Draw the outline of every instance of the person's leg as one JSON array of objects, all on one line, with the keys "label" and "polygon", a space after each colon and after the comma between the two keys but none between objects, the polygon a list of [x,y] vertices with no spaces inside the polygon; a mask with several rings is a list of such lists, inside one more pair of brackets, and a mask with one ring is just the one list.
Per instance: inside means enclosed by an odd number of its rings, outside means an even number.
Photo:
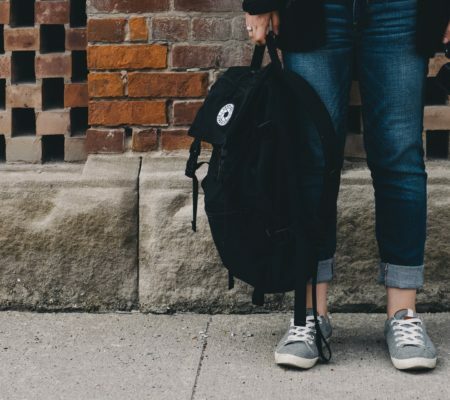
[{"label": "person's leg", "polygon": [[381,0],[371,0],[369,4],[367,25],[362,30],[357,50],[364,129],[364,142],[375,191],[376,235],[381,259],[379,281],[396,290],[389,291],[388,308],[391,317],[397,306],[415,307],[412,293],[423,285],[424,251],[426,232],[426,188],[427,174],[425,170],[422,136],[425,80],[427,73],[428,59],[416,53],[415,45],[416,7],[418,0],[398,0],[392,3]]},{"label": "person's leg", "polygon": [[369,2],[367,25],[362,29],[360,39],[356,46],[361,91],[365,147],[367,154],[367,162],[371,172],[375,194],[376,234],[381,261],[378,281],[386,286],[388,303],[387,308],[388,319],[385,324],[385,335],[392,362],[397,369],[433,368],[436,364],[436,351],[421,320],[415,312],[416,290],[423,286],[424,252],[426,236],[426,218],[427,198],[426,189],[427,175],[425,168],[422,138],[425,81],[427,73],[428,59],[417,54],[415,46],[416,12],[417,0],[398,0],[394,1],[373,0]]},{"label": "person's leg", "polygon": [[[327,23],[327,41],[326,45],[316,50],[308,52],[293,52],[283,51],[283,61],[285,68],[295,71],[307,80],[320,96],[331,116],[338,138],[341,153],[343,153],[347,128],[347,115],[352,77],[352,56],[353,52],[351,14],[351,6],[340,1],[329,0],[325,2],[325,8]],[[326,315],[327,311],[327,303],[326,299],[328,284],[332,279],[334,271],[336,244],[336,222],[335,218],[327,224],[328,230],[325,241],[320,251],[317,282],[318,308],[319,314]],[[323,165],[323,157],[319,140],[312,132],[311,141],[314,153],[311,159],[317,162],[318,173],[307,178],[304,183],[304,193],[311,193],[308,203],[308,207],[314,207],[318,202],[322,187],[320,169]],[[309,285],[307,303],[308,308],[312,307],[312,295],[311,285]]]},{"label": "person's leg", "polygon": [[[347,110],[348,106],[352,72],[352,51],[351,22],[349,18],[351,7],[343,2],[335,2],[331,0],[325,3],[328,36],[326,45],[314,51],[300,53],[283,51],[283,61],[285,68],[295,71],[307,80],[317,92],[325,104],[331,116],[339,141],[340,151],[343,152],[345,142]],[[312,312],[307,310],[306,326],[294,326],[292,317],[288,330],[281,339],[275,351],[275,361],[279,364],[307,368],[311,368],[318,361],[318,349],[314,339],[316,334]],[[325,241],[320,246],[317,283],[319,322],[324,337],[328,339],[331,335],[331,326],[327,314],[327,287],[333,276],[335,259],[336,243],[336,215],[327,224],[328,230]],[[302,193],[310,195],[307,199],[303,198],[307,208],[312,212],[316,209],[322,189],[322,185],[324,161],[320,142],[314,129],[307,128],[309,143],[313,146],[308,150],[303,149],[311,146],[301,146],[298,156],[302,163],[306,164],[311,172],[307,177],[303,176],[301,181]],[[311,285],[308,289],[307,307],[312,308]]]}]

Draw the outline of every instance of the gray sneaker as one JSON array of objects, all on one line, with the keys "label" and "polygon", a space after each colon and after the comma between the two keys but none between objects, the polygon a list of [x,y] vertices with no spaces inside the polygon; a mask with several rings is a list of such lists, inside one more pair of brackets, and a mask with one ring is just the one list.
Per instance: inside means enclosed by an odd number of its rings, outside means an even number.
[{"label": "gray sneaker", "polygon": [[[313,367],[318,360],[319,355],[315,340],[316,334],[314,323],[314,318],[312,314],[312,310],[307,310],[306,326],[294,326],[294,318],[291,318],[288,330],[283,336],[276,347],[275,352],[275,362],[280,365],[295,367],[306,369]],[[330,322],[330,315],[326,316],[318,316],[320,326],[323,334],[326,339],[330,339],[332,332],[332,328]]]},{"label": "gray sneaker", "polygon": [[391,359],[395,367],[400,370],[411,369],[433,369],[436,365],[436,350],[426,331],[424,323],[412,309],[403,309],[396,312],[392,318],[386,320],[384,332]]}]

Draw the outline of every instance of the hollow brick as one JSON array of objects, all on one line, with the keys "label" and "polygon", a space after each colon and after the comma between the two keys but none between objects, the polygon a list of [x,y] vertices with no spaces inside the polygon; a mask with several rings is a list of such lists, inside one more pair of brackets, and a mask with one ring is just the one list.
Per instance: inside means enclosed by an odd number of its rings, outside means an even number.
[{"label": "hollow brick", "polygon": [[66,50],[85,50],[87,46],[87,34],[85,28],[72,28],[66,30],[65,42],[65,46]]},{"label": "hollow brick", "polygon": [[71,58],[69,54],[42,54],[36,56],[35,62],[36,68],[36,77],[40,78],[51,77],[71,77]]},{"label": "hollow brick", "polygon": [[34,84],[22,84],[18,85],[10,85],[6,87],[6,108],[19,108],[21,107],[26,108],[41,108],[42,103],[41,86]]},{"label": "hollow brick", "polygon": [[64,92],[64,107],[87,107],[89,102],[88,89],[88,84],[84,83],[71,83],[65,85]]},{"label": "hollow brick", "polygon": [[11,28],[5,27],[4,32],[4,40],[5,50],[9,51],[20,50],[39,50],[39,29],[30,27],[22,28]]},{"label": "hollow brick", "polygon": [[35,17],[36,23],[41,24],[65,24],[69,23],[70,7],[69,1],[39,1],[35,3]]},{"label": "hollow brick", "polygon": [[70,115],[69,111],[57,110],[59,111],[41,111],[36,113],[36,135],[63,134],[70,134]]}]

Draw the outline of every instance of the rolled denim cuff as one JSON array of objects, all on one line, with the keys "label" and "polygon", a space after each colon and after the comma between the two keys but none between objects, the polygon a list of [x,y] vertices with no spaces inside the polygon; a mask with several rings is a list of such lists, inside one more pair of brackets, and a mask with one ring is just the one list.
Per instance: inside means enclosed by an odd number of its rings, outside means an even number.
[{"label": "rolled denim cuff", "polygon": [[[317,283],[331,282],[334,276],[335,262],[335,256],[332,257],[332,258],[321,260],[318,263],[317,279]],[[309,282],[312,282],[312,279],[310,279]]]},{"label": "rolled denim cuff", "polygon": [[423,287],[424,281],[424,265],[414,266],[397,265],[380,261],[379,269],[378,283],[385,285],[386,287],[390,287],[404,289],[419,289]]}]

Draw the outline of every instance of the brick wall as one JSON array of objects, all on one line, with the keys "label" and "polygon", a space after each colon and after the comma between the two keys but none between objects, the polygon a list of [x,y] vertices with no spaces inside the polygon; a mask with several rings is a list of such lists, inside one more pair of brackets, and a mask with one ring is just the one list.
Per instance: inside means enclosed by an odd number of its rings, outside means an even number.
[{"label": "brick wall", "polygon": [[[86,2],[82,0],[62,1],[0,0],[0,45],[0,87],[0,159],[37,161],[50,159],[81,160],[89,153],[115,153],[129,150],[136,151],[173,150],[187,148],[192,140],[185,134],[208,89],[222,71],[233,65],[249,65],[253,48],[247,37],[240,0],[87,0],[88,78],[84,51],[86,43],[85,10]],[[447,98],[435,93],[431,84],[427,99],[424,136],[428,157],[449,158],[450,107]],[[352,91],[347,156],[364,157],[358,85],[355,81]],[[445,59],[441,54],[430,62],[430,83]]]},{"label": "brick wall", "polygon": [[90,102],[89,109],[89,121],[92,127],[87,134],[87,148],[89,152],[119,152],[131,147],[134,151],[169,150],[186,148],[192,139],[186,135],[187,128],[213,81],[221,70],[230,66],[249,63],[253,47],[245,40],[244,17],[240,10],[241,0],[227,1],[149,0],[135,1],[105,0],[90,0],[89,5],[88,39],[89,89]]},{"label": "brick wall", "polygon": [[38,162],[52,160],[78,161],[86,158],[84,143],[88,120],[87,71],[86,60],[86,5],[84,0],[43,1],[25,0],[0,1],[0,160]]}]

